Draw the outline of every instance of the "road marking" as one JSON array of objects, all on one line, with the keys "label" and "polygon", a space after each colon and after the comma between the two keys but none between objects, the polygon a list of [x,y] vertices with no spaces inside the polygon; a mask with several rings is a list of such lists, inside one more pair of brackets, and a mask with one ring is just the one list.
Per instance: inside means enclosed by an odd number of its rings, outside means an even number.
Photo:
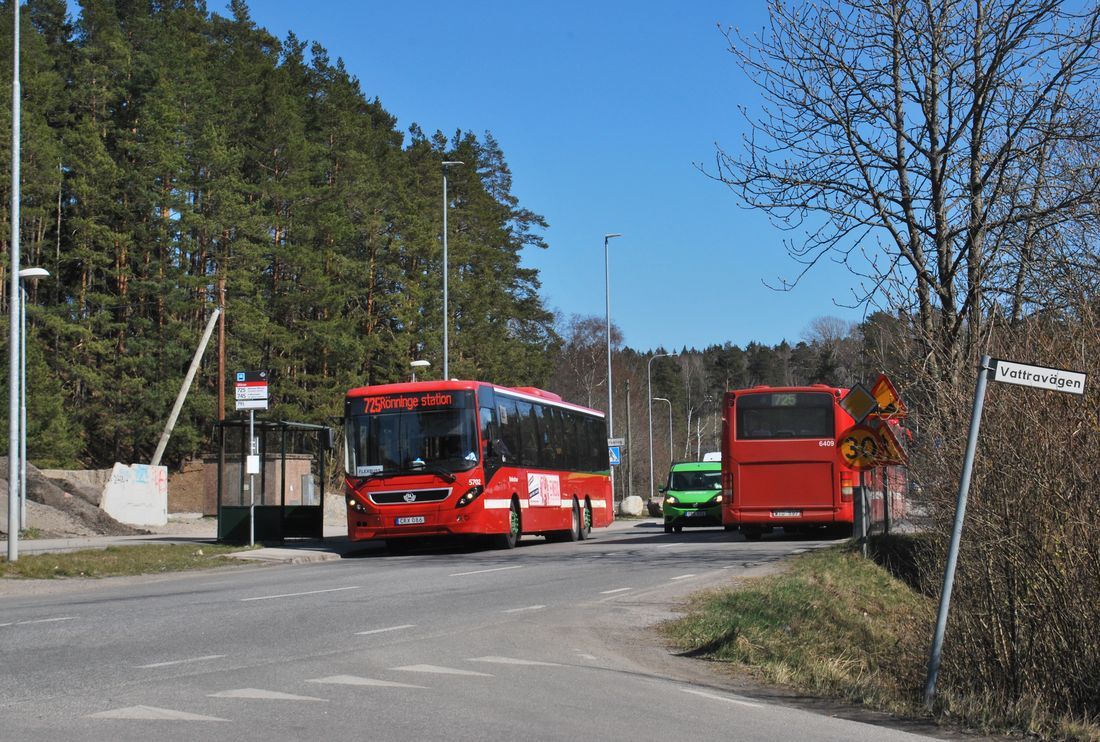
[{"label": "road marking", "polygon": [[415,627],[415,625],[409,624],[401,625],[369,630],[358,632],[356,632],[356,635],[368,635],[388,632],[406,629]]},{"label": "road marking", "polygon": [[629,587],[625,587],[623,588],[601,591],[600,595],[601,594],[605,595],[618,593],[633,590],[633,588]]},{"label": "road marking", "polygon": [[679,545],[679,542],[672,542],[674,543],[661,544],[656,546],[656,548],[670,548]]},{"label": "road marking", "polygon": [[599,658],[590,654],[577,651],[576,653],[578,657],[591,661],[595,661]]},{"label": "road marking", "polygon": [[425,689],[425,686],[414,685],[402,683],[348,675],[337,675],[307,680],[306,682],[322,684],[332,684],[358,686],[401,688],[418,689]]},{"label": "road marking", "polygon": [[509,609],[502,611],[505,613],[514,613],[538,610],[542,609],[546,607],[545,605],[534,605],[530,606]]},{"label": "road marking", "polygon": [[218,654],[184,659],[172,661],[161,662],[137,666],[138,669],[146,669],[164,667],[189,663],[211,660],[225,657],[227,655]]},{"label": "road marking", "polygon": [[756,708],[761,708],[763,705],[742,700],[721,696],[711,694],[700,691],[684,688],[680,688],[683,692],[699,696],[710,699]]},{"label": "road marking", "polygon": [[500,571],[517,569],[522,568],[522,565],[511,566],[492,568],[451,574],[448,576],[463,576],[486,573]]},{"label": "road marking", "polygon": [[487,657],[472,658],[468,661],[510,665],[533,666],[540,666],[557,667],[562,666],[556,663],[528,660],[514,658],[495,656],[485,656]]},{"label": "road marking", "polygon": [[263,596],[240,599],[240,602],[245,602],[302,596],[358,589],[360,589],[360,586],[350,586],[338,588],[326,589],[295,593]]},{"label": "road marking", "polygon": [[684,574],[686,575],[682,575],[670,578],[670,580],[678,580],[690,578],[696,576],[695,574]]},{"label": "road marking", "polygon": [[419,664],[392,668],[393,670],[402,671],[427,673],[471,676],[494,677],[490,674],[473,671],[425,664]]},{"label": "road marking", "polygon": [[220,698],[270,700],[291,701],[308,701],[327,702],[328,699],[286,693],[261,689],[249,688],[242,688],[209,694],[209,697]]},{"label": "road marking", "polygon": [[11,622],[0,624],[0,627],[15,626],[49,623],[73,620],[76,620],[76,617],[55,617],[53,618],[37,619],[13,622]]},{"label": "road marking", "polygon": [[149,706],[139,705],[90,714],[87,718],[141,720],[195,721],[212,721],[225,722],[229,720],[216,717],[207,716],[180,711]]}]

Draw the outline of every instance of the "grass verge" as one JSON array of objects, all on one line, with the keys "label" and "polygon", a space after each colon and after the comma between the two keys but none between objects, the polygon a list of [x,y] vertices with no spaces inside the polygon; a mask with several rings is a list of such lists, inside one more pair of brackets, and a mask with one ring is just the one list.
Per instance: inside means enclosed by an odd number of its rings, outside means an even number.
[{"label": "grass verge", "polygon": [[929,634],[923,629],[932,625],[935,606],[873,563],[840,546],[804,554],[792,560],[784,573],[754,580],[741,590],[706,593],[695,601],[685,617],[665,625],[665,632],[674,645],[693,654],[734,662],[751,669],[766,681],[807,690],[821,696],[841,698],[901,714],[915,711],[914,689],[921,687],[920,654],[926,650]]},{"label": "grass verge", "polygon": [[44,579],[67,577],[101,577],[160,573],[241,564],[225,555],[242,550],[239,546],[177,544],[165,545],[112,546],[105,549],[91,549],[70,552],[22,555],[15,563],[0,559],[0,577],[9,578]]},{"label": "grass verge", "polygon": [[[934,598],[917,592],[870,559],[863,558],[848,544],[806,553],[790,560],[786,572],[749,581],[741,589],[706,592],[694,599],[684,617],[664,624],[662,630],[673,646],[689,654],[734,663],[766,682],[787,686],[821,697],[841,699],[910,718],[929,718],[922,697],[937,604]],[[1100,727],[1088,721],[1049,717],[1039,709],[1003,708],[987,699],[976,698],[941,684],[941,722],[978,728],[986,732],[1015,732],[1043,738],[1100,742]]]}]

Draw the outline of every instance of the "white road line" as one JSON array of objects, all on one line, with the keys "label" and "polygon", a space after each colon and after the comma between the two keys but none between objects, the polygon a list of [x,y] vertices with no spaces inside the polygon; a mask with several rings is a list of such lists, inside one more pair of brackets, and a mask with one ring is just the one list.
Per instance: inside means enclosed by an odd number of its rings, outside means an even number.
[{"label": "white road line", "polygon": [[415,689],[426,689],[425,686],[414,685],[402,683],[348,675],[337,675],[320,678],[305,680],[310,683],[378,687],[398,688]]},{"label": "white road line", "polygon": [[253,688],[243,688],[208,694],[209,697],[218,698],[245,699],[256,700],[303,701],[327,702],[327,699]]},{"label": "white road line", "polygon": [[317,590],[304,592],[263,596],[241,599],[240,602],[245,602],[302,596],[358,589],[360,589],[360,586],[349,586],[338,588]]},{"label": "white road line", "polygon": [[732,698],[710,694],[700,691],[684,688],[680,688],[683,692],[714,700],[756,708],[761,708],[763,704],[759,704]]},{"label": "white road line", "polygon": [[517,608],[509,609],[502,611],[505,613],[514,613],[537,610],[542,609],[546,607],[545,605],[533,605],[531,606],[521,607]]},{"label": "white road line", "polygon": [[487,663],[511,665],[530,666],[538,666],[557,667],[562,666],[556,663],[495,656],[485,656],[487,657],[470,658],[469,661],[474,662],[483,662]]},{"label": "white road line", "polygon": [[39,619],[11,622],[0,624],[0,627],[15,626],[48,623],[75,620],[77,617],[56,617],[54,618]]},{"label": "white road line", "polygon": [[391,668],[392,670],[424,673],[488,677],[494,677],[490,674],[467,670],[424,664],[418,664]]},{"label": "white road line", "polygon": [[229,720],[220,718],[195,714],[186,712],[143,705],[138,705],[90,714],[87,718],[141,720],[194,721],[215,721],[224,722]]},{"label": "white road line", "polygon": [[678,542],[672,542],[674,543],[661,544],[656,546],[656,548],[669,548],[680,545],[680,543]]},{"label": "white road line", "polygon": [[695,574],[686,574],[682,575],[670,578],[670,580],[678,580],[690,578],[696,576]]},{"label": "white road line", "polygon": [[600,595],[601,594],[605,595],[618,593],[633,590],[633,588],[629,587],[625,587],[623,588],[601,591]]},{"label": "white road line", "polygon": [[499,567],[459,573],[455,573],[448,575],[453,577],[458,576],[463,576],[486,573],[500,571],[517,569],[522,568],[522,565],[515,565],[513,566]]},{"label": "white road line", "polygon": [[356,635],[368,635],[388,632],[401,630],[415,627],[415,625],[409,624],[401,625],[369,630],[358,632],[356,632]]},{"label": "white road line", "polygon": [[222,658],[227,655],[218,654],[171,661],[167,661],[137,666],[138,669],[144,669],[157,668],[197,662]]}]

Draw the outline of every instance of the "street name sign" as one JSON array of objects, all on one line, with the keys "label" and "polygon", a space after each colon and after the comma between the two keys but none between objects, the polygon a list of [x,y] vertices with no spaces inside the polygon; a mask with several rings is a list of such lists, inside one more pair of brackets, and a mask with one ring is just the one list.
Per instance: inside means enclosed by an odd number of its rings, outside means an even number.
[{"label": "street name sign", "polygon": [[992,359],[991,378],[996,381],[1006,383],[1026,386],[1083,395],[1087,378],[1085,373],[1025,364],[999,359]]}]

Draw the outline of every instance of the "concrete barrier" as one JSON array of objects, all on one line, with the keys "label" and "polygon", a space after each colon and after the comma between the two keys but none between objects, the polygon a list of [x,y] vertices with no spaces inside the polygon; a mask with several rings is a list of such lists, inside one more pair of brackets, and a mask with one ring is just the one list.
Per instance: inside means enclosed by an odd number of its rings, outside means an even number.
[{"label": "concrete barrier", "polygon": [[116,463],[104,488],[100,507],[119,522],[136,526],[162,526],[168,522],[168,475],[166,466],[151,466],[143,464],[128,465]]}]

